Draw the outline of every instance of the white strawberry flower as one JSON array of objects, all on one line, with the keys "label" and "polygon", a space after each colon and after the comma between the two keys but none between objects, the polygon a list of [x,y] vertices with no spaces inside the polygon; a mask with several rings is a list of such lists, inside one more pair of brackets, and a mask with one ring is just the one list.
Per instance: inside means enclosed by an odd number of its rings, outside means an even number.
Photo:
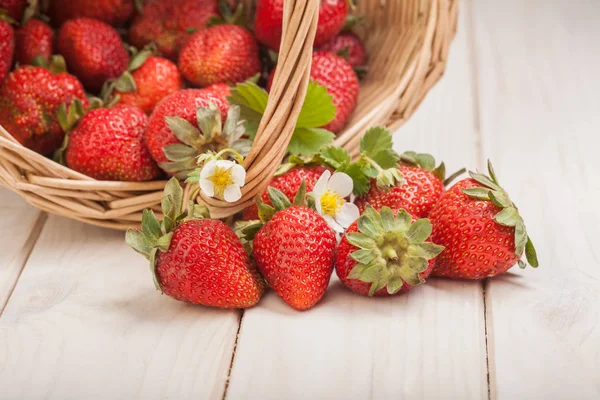
[{"label": "white strawberry flower", "polygon": [[241,188],[245,185],[246,173],[245,169],[240,165],[232,161],[226,160],[216,160],[214,159],[207,162],[201,170],[199,183],[201,191],[208,197],[215,197],[231,203],[238,201],[242,197]]},{"label": "white strawberry flower", "polygon": [[339,172],[332,174],[327,170],[321,176],[316,183],[313,190],[316,210],[327,222],[334,231],[341,233],[360,217],[358,206],[345,200],[353,191],[353,182],[349,175]]}]

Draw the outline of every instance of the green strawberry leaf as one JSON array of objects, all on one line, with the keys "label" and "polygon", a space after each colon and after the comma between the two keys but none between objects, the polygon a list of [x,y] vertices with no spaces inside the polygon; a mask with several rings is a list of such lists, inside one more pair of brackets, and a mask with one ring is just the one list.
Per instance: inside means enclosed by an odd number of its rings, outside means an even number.
[{"label": "green strawberry leaf", "polygon": [[296,123],[296,128],[318,128],[326,125],[334,119],[336,115],[336,107],[333,101],[333,97],[328,93],[326,87],[312,80],[309,83],[305,99]]},{"label": "green strawberry leaf", "polygon": [[144,209],[142,215],[142,233],[148,237],[156,240],[160,238],[162,234],[160,224],[154,213],[151,209]]},{"label": "green strawberry leaf", "polygon": [[500,224],[505,226],[514,227],[518,225],[523,223],[522,219],[515,208],[511,206],[504,209],[497,214],[494,218],[495,221]]},{"label": "green strawberry leaf", "polygon": [[367,130],[360,143],[360,150],[361,154],[375,161],[381,168],[386,169],[396,167],[400,157],[392,148],[392,135],[385,127],[374,127]]},{"label": "green strawberry leaf", "polygon": [[250,80],[238,84],[231,89],[231,93],[228,99],[229,103],[240,106],[240,120],[244,120],[244,124],[247,134],[250,138],[254,138],[263,114],[266,109],[268,98],[268,92]]},{"label": "green strawberry leaf", "polygon": [[526,257],[527,261],[533,268],[537,268],[539,266],[539,262],[537,257],[537,253],[533,244],[529,236],[528,235],[525,250]]},{"label": "green strawberry leaf", "polygon": [[365,174],[364,167],[364,163],[351,163],[343,172],[352,178],[354,186],[353,187],[353,193],[358,196],[366,194],[369,191],[370,183],[369,177]]},{"label": "green strawberry leaf", "polygon": [[350,164],[351,160],[350,154],[344,149],[340,147],[334,146],[328,146],[320,150],[320,155],[323,161],[337,171],[343,172],[347,169]]},{"label": "green strawberry leaf", "polygon": [[332,142],[335,136],[333,133],[324,129],[314,128],[296,128],[288,146],[288,151],[293,154],[296,155],[310,156],[318,152],[322,147],[327,145]]},{"label": "green strawberry leaf", "polygon": [[462,192],[468,196],[479,200],[484,200],[489,201],[490,199],[490,194],[489,196],[490,191],[489,189],[481,187],[475,187],[471,188],[463,189]]}]

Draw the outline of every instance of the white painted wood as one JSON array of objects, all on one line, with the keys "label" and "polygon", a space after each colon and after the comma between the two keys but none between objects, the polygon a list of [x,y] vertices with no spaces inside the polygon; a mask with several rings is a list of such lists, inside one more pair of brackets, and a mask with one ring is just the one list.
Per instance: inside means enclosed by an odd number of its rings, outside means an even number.
[{"label": "white painted wood", "polygon": [[238,312],[219,310],[185,304],[161,295],[154,290],[146,260],[126,247],[123,233],[103,229],[56,217],[50,217],[9,301],[0,320],[0,398],[51,399],[220,399],[225,385],[238,326]]},{"label": "white painted wood", "polygon": [[2,240],[0,240],[0,316],[6,304],[22,269],[26,259],[29,255],[45,219],[38,210],[28,204],[16,194],[0,186],[0,232],[2,232]]},{"label": "white painted wood", "polygon": [[[271,291],[258,307],[245,312],[227,396],[231,400],[251,398],[278,399],[481,399],[487,396],[487,376],[484,330],[482,285],[477,282],[456,283],[445,280],[434,280],[404,296],[384,299],[372,299],[356,295],[346,290],[335,277],[325,298],[312,310],[302,313],[294,311],[286,305]],[[457,169],[464,164],[473,164],[476,160],[473,92],[466,24],[463,18],[458,36],[452,48],[447,74],[440,84],[434,88],[414,117],[396,136],[396,150],[427,151],[447,161],[449,170]]]},{"label": "white painted wood", "polygon": [[501,3],[488,1],[475,1],[476,45],[484,150],[494,161],[499,178],[520,208],[540,256],[541,267],[537,270],[518,270],[490,282],[487,299],[490,354],[494,367],[491,372],[492,399],[600,399],[600,253],[597,245],[600,241],[600,216],[598,209],[600,182],[598,154],[600,126],[600,54],[598,50],[600,3],[596,1],[507,0]]}]

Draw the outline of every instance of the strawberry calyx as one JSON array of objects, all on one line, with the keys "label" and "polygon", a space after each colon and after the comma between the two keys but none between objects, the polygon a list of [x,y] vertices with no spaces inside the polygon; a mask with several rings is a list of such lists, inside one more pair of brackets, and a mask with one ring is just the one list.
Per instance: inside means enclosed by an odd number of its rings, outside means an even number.
[{"label": "strawberry calyx", "polygon": [[446,170],[444,162],[442,162],[436,167],[436,160],[432,155],[424,153],[417,153],[413,151],[406,151],[400,155],[400,164],[415,167],[432,172],[437,178],[443,182],[446,187],[448,185],[459,176],[466,172],[465,168],[460,169],[448,177],[446,177]]},{"label": "strawberry calyx", "polygon": [[18,22],[10,16],[9,17],[8,12],[6,9],[2,8],[0,8],[0,21],[3,21],[14,26],[18,26]]},{"label": "strawberry calyx", "polygon": [[[469,171],[470,177],[482,186],[480,187],[467,188],[462,190],[467,196],[478,200],[489,201],[502,210],[494,216],[495,222],[501,225],[514,228],[515,254],[520,257],[525,253],[526,259],[530,266],[537,268],[539,264],[535,248],[527,232],[523,218],[519,214],[517,206],[513,203],[508,194],[499,184],[491,162],[488,160],[488,170],[489,176],[477,172]],[[519,268],[525,268],[526,264],[522,259],[518,259]]]},{"label": "strawberry calyx", "polygon": [[159,220],[151,209],[147,209],[143,211],[142,218],[141,230],[131,229],[127,230],[126,235],[126,242],[132,249],[146,257],[150,262],[150,267],[156,288],[162,292],[156,273],[156,258],[159,251],[164,252],[168,251],[175,228],[186,219],[197,219],[210,218],[208,210],[205,206],[199,205],[190,200],[188,206],[188,210],[183,210],[184,198],[183,190],[176,178],[171,178],[166,185],[163,194],[161,202],[161,207],[163,215],[163,219]]},{"label": "strawberry calyx", "polygon": [[165,146],[162,150],[169,162],[161,163],[160,167],[166,171],[184,180],[197,166],[197,158],[203,154],[209,154],[227,149],[233,150],[243,157],[249,153],[253,140],[242,138],[245,134],[244,122],[240,120],[240,107],[235,105],[230,106],[225,123],[222,125],[221,113],[219,109],[214,103],[210,103],[208,107],[199,107],[196,112],[197,127],[181,117],[171,116],[165,117],[166,123],[177,138],[182,142]]},{"label": "strawberry calyx", "polygon": [[357,263],[347,277],[371,284],[369,292],[370,297],[378,290],[386,287],[389,294],[395,294],[407,283],[413,286],[418,285],[425,281],[420,274],[426,270],[430,259],[434,258],[443,251],[444,247],[426,241],[432,233],[432,226],[429,219],[420,219],[413,222],[412,216],[404,209],[397,210],[396,214],[388,207],[383,207],[379,213],[371,206],[367,206],[365,213],[357,220],[358,232],[351,232],[346,234],[347,241],[360,249],[351,253],[351,256]]},{"label": "strawberry calyx", "polygon": [[226,24],[237,25],[245,28],[251,30],[248,23],[249,19],[246,12],[243,2],[241,2],[234,7],[230,3],[228,0],[219,0],[217,4],[220,16],[214,16],[209,19],[206,24],[206,27],[210,27],[218,25],[222,25]]},{"label": "strawberry calyx", "polygon": [[47,69],[54,75],[67,72],[67,68],[65,58],[61,55],[52,55],[49,60],[41,55],[37,55],[31,62],[31,66],[41,67]]}]

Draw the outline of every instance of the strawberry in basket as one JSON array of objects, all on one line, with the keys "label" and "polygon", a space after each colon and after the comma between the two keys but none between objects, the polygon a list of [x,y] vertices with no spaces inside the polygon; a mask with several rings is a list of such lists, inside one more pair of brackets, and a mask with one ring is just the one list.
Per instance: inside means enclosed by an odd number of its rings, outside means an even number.
[{"label": "strawberry in basket", "polygon": [[134,250],[148,258],[157,289],[175,299],[195,304],[225,308],[248,308],[257,304],[265,289],[264,281],[253,266],[240,241],[235,232],[222,221],[207,219],[207,209],[192,204],[190,214],[182,210],[183,192],[177,180],[173,177],[165,188],[162,203],[164,219],[159,221],[151,210],[145,210],[142,219],[142,230],[129,230],[126,235],[126,241]]},{"label": "strawberry in basket", "polygon": [[0,13],[0,84],[11,69],[15,50],[15,34],[14,29],[11,25],[12,19],[9,18]]},{"label": "strawberry in basket", "polygon": [[27,0],[0,0],[0,9],[5,10],[5,14],[13,20],[16,21],[21,21],[25,8],[27,4]]},{"label": "strawberry in basket", "polygon": [[117,26],[122,24],[129,20],[134,12],[134,2],[139,0],[51,0],[49,11],[52,23],[59,26],[68,20],[83,17],[95,19],[111,25]]},{"label": "strawberry in basket", "polygon": [[319,51],[324,51],[336,53],[342,57],[353,67],[364,67],[367,63],[367,53],[363,41],[355,34],[351,32],[342,32],[323,45],[318,48]]},{"label": "strawberry in basket", "polygon": [[54,54],[54,43],[55,37],[54,32],[51,27],[42,20],[31,18],[25,22],[23,26],[17,30],[15,35],[16,43],[15,61],[21,64],[31,64],[37,57],[41,57],[45,60],[49,60],[51,55]]},{"label": "strawberry in basket", "polygon": [[64,60],[59,57],[54,57],[51,61],[51,70],[43,67],[23,66],[10,73],[4,81],[0,89],[0,124],[24,146],[44,155],[50,155],[61,145],[65,133],[59,124],[58,117],[58,111],[61,106],[70,106],[76,98],[80,100],[83,107],[87,107],[88,103],[82,84],[73,76],[64,71]]}]

